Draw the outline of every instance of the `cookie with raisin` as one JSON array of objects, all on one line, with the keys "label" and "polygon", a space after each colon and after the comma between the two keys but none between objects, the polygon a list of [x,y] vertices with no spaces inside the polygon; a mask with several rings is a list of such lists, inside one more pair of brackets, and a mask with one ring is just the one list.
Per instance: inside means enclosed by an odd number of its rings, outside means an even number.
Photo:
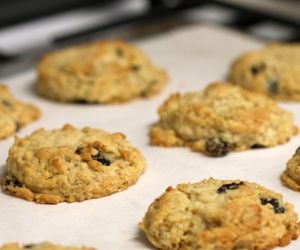
[{"label": "cookie with raisin", "polygon": [[287,166],[286,169],[281,176],[281,180],[284,185],[296,191],[300,192],[300,147],[299,147],[294,154],[291,159],[287,162]]},{"label": "cookie with raisin", "polygon": [[95,248],[83,247],[78,247],[64,246],[55,244],[48,242],[42,242],[44,243],[30,244],[26,244],[22,245],[17,243],[14,243],[6,244],[2,246],[0,246],[0,250],[96,250]]},{"label": "cookie with raisin", "polygon": [[241,249],[249,249],[264,250],[287,245],[293,240],[297,239],[299,235],[299,230],[298,217],[294,210],[293,205],[283,201],[282,195],[269,190],[258,184],[246,181],[236,180],[219,180],[211,178],[197,183],[178,184],[176,188],[170,187],[150,205],[140,225],[147,238],[157,249],[170,250],[201,249],[220,249],[224,250]]},{"label": "cookie with raisin", "polygon": [[261,94],[248,91],[234,85],[218,82],[209,85],[205,89],[201,91],[182,94],[175,94],[168,98],[159,109],[160,120],[153,125],[150,132],[151,142],[154,145],[168,147],[179,146],[190,147],[192,150],[201,152],[207,155],[217,157],[226,155],[231,151],[237,151],[274,146],[285,143],[294,135],[299,132],[294,123],[292,114],[279,107],[275,101]]},{"label": "cookie with raisin", "polygon": [[116,192],[122,191],[135,183],[146,168],[146,163],[144,158],[138,149],[132,146],[126,139],[124,134],[120,133],[109,133],[103,130],[86,127],[82,129],[75,128],[70,125],[66,125],[61,129],[56,129],[48,131],[44,129],[40,129],[25,138],[20,138],[16,137],[15,142],[9,151],[9,155],[7,161],[6,172],[2,182],[3,189],[7,193],[30,201],[34,201],[38,203],[56,204],[60,202],[73,202],[106,196]]},{"label": "cookie with raisin", "polygon": [[36,120],[40,117],[40,110],[35,106],[31,104],[23,102],[15,98],[7,86],[0,84],[0,139],[3,139],[13,134],[26,125]]},{"label": "cookie with raisin", "polygon": [[230,69],[229,77],[229,81],[251,91],[263,93],[275,99],[286,101],[300,101],[300,43],[293,44],[275,44],[267,46],[262,49],[246,53],[241,56],[234,61]]},{"label": "cookie with raisin", "polygon": [[36,87],[38,93],[42,96],[54,100],[64,102],[87,103],[114,103],[125,102],[140,97],[150,97],[160,92],[167,82],[168,76],[166,72],[157,66],[137,47],[122,40],[104,40],[84,44],[66,48],[46,54],[40,62],[38,66],[38,79]]}]

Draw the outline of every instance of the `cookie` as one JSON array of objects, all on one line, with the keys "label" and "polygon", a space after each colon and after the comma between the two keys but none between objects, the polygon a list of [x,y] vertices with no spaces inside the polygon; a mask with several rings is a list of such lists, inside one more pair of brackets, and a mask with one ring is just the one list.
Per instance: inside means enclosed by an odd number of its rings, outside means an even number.
[{"label": "cookie", "polygon": [[40,116],[40,112],[38,108],[34,105],[25,103],[14,98],[11,92],[7,86],[0,84],[0,139],[3,139],[11,135],[17,131],[22,127],[33,121],[38,119]]},{"label": "cookie", "polygon": [[148,239],[156,248],[166,250],[201,249],[210,250],[223,249],[221,250],[244,249],[249,249],[262,250],[271,249],[277,246],[284,246],[290,243],[290,241],[298,238],[299,232],[298,216],[294,211],[292,205],[283,201],[281,195],[273,192],[257,184],[245,181],[235,180],[218,180],[212,178],[196,183],[190,184],[180,184],[175,188],[170,187],[158,198],[151,204],[140,226],[146,235]]},{"label": "cookie", "polygon": [[53,244],[49,242],[42,242],[44,243],[34,244],[30,244],[20,245],[16,243],[6,244],[2,246],[0,246],[0,250],[96,250],[95,248],[83,247],[70,247]]},{"label": "cookie", "polygon": [[158,93],[165,85],[168,78],[166,72],[153,64],[142,51],[136,47],[121,40],[114,41],[102,41],[89,43],[64,49],[47,54],[41,61],[38,66],[38,71],[37,92],[42,96],[55,100],[63,102],[94,103],[108,103],[125,102],[138,97],[149,97]]},{"label": "cookie", "polygon": [[279,100],[290,101],[300,101],[300,43],[294,44],[282,44],[270,45],[262,49],[244,54],[235,60],[231,67],[229,75],[229,81],[235,84],[237,84],[249,90],[262,93]]},{"label": "cookie", "polygon": [[152,126],[150,134],[152,144],[166,147],[181,146],[190,147],[192,150],[202,152],[211,156],[223,156],[232,151],[238,151],[256,148],[270,147],[285,143],[294,135],[298,132],[298,128],[295,127],[292,114],[282,109],[271,99],[261,94],[248,91],[233,85],[219,82],[207,86],[203,91],[172,95],[159,109],[160,121]]},{"label": "cookie", "polygon": [[288,161],[286,170],[284,172],[281,176],[281,181],[282,179],[283,184],[292,189],[296,191],[300,192],[300,146],[296,151],[292,158]]},{"label": "cookie", "polygon": [[72,202],[101,197],[123,190],[134,184],[146,168],[146,163],[144,158],[139,151],[130,144],[122,133],[109,133],[102,130],[87,127],[82,129],[76,129],[70,125],[66,125],[61,129],[57,129],[49,131],[41,129],[22,139],[17,137],[14,144],[10,149],[7,161],[7,167],[5,176],[2,181],[3,190],[12,195],[31,201],[35,201],[38,203],[56,204],[60,202]]}]

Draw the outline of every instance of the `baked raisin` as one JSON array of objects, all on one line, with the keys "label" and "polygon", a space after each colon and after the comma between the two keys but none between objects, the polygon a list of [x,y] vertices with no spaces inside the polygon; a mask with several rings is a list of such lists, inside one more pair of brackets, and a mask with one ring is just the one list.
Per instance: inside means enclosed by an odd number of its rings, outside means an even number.
[{"label": "baked raisin", "polygon": [[257,149],[264,148],[267,146],[257,143],[255,145],[254,143],[251,147],[251,149]]},{"label": "baked raisin", "polygon": [[285,208],[279,204],[278,200],[274,198],[269,198],[261,197],[260,200],[262,205],[264,205],[271,204],[273,207],[274,212],[277,213],[283,213],[285,212]]},{"label": "baked raisin", "polygon": [[268,82],[268,88],[270,93],[273,94],[278,94],[279,92],[279,83],[278,81],[274,79],[270,79]]},{"label": "baked raisin", "polygon": [[122,57],[124,54],[123,50],[121,48],[117,48],[115,51],[117,56],[120,57]]},{"label": "baked raisin", "polygon": [[15,122],[15,132],[18,132],[21,128],[21,124],[19,122]]},{"label": "baked raisin", "polygon": [[7,100],[3,99],[5,100],[2,100],[3,105],[5,105],[7,107],[11,107],[12,105],[12,103]]},{"label": "baked raisin", "polygon": [[83,151],[83,147],[78,147],[75,151],[75,153],[80,155]]},{"label": "baked raisin", "polygon": [[97,104],[97,102],[95,101],[88,101],[84,99],[76,99],[72,101],[74,102],[72,103],[81,104]]},{"label": "baked raisin", "polygon": [[219,157],[224,156],[229,153],[232,147],[232,145],[225,141],[221,139],[217,138],[211,138],[206,141],[205,148],[209,155],[216,157]]},{"label": "baked raisin", "polygon": [[136,72],[140,70],[141,67],[138,65],[132,65],[131,68],[131,70]]},{"label": "baked raisin", "polygon": [[95,160],[102,163],[102,164],[106,166],[110,166],[111,162],[107,159],[105,158],[103,154],[99,151],[96,155],[93,155],[91,156],[93,160]]},{"label": "baked raisin", "polygon": [[10,179],[5,179],[5,185],[8,186],[18,187],[22,187],[22,184],[16,179],[8,178]]},{"label": "baked raisin", "polygon": [[218,188],[217,192],[220,193],[224,193],[228,190],[234,190],[239,188],[239,186],[245,184],[242,182],[238,183],[231,183],[222,185],[220,188]]},{"label": "baked raisin", "polygon": [[24,245],[25,250],[26,249],[29,249],[35,247],[35,244],[28,244]]},{"label": "baked raisin", "polygon": [[265,63],[259,63],[261,64],[254,65],[251,67],[251,71],[252,75],[256,76],[258,74],[262,72],[266,69],[266,67]]}]

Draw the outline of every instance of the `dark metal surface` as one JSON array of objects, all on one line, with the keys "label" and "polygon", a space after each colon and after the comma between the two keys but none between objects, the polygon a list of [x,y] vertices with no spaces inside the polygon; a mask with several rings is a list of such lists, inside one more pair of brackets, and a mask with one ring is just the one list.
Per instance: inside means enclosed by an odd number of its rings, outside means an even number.
[{"label": "dark metal surface", "polygon": [[284,25],[294,30],[293,35],[289,37],[285,37],[284,41],[299,41],[300,36],[299,29],[299,24],[297,21],[293,22],[290,20],[275,16],[269,13],[264,13],[260,11],[255,11],[221,1],[216,0],[206,1],[192,0],[176,1],[176,5],[168,5],[167,1],[151,0],[148,9],[145,13],[135,14],[124,17],[116,17],[111,23],[95,25],[75,32],[71,34],[58,36],[48,43],[40,46],[36,46],[20,53],[12,55],[8,55],[3,52],[0,56],[0,76],[6,76],[16,72],[30,68],[45,52],[66,46],[95,39],[108,38],[123,38],[127,40],[135,39],[150,35],[154,32],[155,33],[163,32],[169,29],[184,25],[188,22],[184,19],[184,14],[190,10],[199,9],[206,6],[220,6],[231,11],[234,10],[234,18],[229,22],[217,24],[221,25],[225,25],[246,33],[250,33],[251,27],[267,21]]},{"label": "dark metal surface", "polygon": [[47,16],[60,13],[66,11],[80,8],[93,5],[102,6],[108,5],[119,1],[125,1],[123,0],[47,0],[0,0],[0,28],[2,28],[17,24],[23,22],[28,21]]}]

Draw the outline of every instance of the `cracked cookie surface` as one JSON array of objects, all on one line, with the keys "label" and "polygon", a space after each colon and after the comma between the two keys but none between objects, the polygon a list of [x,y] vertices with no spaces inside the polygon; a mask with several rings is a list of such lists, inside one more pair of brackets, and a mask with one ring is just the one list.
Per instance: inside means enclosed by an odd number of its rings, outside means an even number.
[{"label": "cracked cookie surface", "polygon": [[0,83],[0,139],[3,139],[13,134],[26,125],[36,120],[40,117],[40,113],[39,109],[35,106],[31,104],[25,103],[19,100],[15,99],[8,87]]},{"label": "cracked cookie surface", "polygon": [[246,181],[236,180],[218,180],[212,178],[196,183],[180,184],[175,188],[170,187],[158,198],[151,204],[140,225],[141,228],[145,233],[148,239],[156,248],[164,250],[179,250],[198,249],[213,250],[220,249],[224,250],[241,249],[251,249],[262,250],[271,249],[277,246],[284,246],[288,244],[293,240],[298,238],[299,232],[299,228],[298,217],[294,210],[292,205],[283,201],[281,195],[265,188],[257,184]]},{"label": "cracked cookie surface", "polygon": [[202,152],[208,155],[217,157],[226,155],[229,151],[238,151],[256,148],[270,147],[285,143],[294,135],[298,132],[298,128],[294,125],[293,116],[288,112],[280,108],[275,101],[261,94],[248,91],[233,85],[219,82],[208,85],[203,91],[181,94],[175,94],[168,98],[159,109],[160,120],[151,127],[150,135],[152,144],[166,147],[181,146],[190,147],[192,150]]},{"label": "cracked cookie surface", "polygon": [[300,43],[295,44],[278,44],[270,45],[260,50],[247,53],[241,56],[232,64],[229,75],[229,81],[235,84],[237,84],[249,90],[263,93],[275,99],[287,101],[300,101]]},{"label": "cracked cookie surface", "polygon": [[46,54],[38,66],[38,79],[36,88],[38,93],[43,96],[55,100],[65,102],[88,103],[115,103],[128,101],[135,98],[142,97],[149,97],[158,93],[167,83],[168,77],[166,72],[153,64],[141,50],[136,47],[121,40],[114,41],[102,41],[85,44],[64,49]]},{"label": "cracked cookie surface", "polygon": [[87,127],[82,129],[77,129],[69,125],[65,125],[62,129],[58,129],[47,131],[43,129],[39,129],[32,134],[24,138],[16,138],[14,145],[10,148],[5,177],[1,180],[4,191],[12,195],[31,201],[35,201],[39,203],[55,204],[61,202],[72,202],[101,197],[123,190],[134,184],[146,168],[146,163],[144,158],[139,151],[130,144],[122,133],[109,133],[102,130]]},{"label": "cracked cookie surface", "polygon": [[79,247],[63,246],[55,244],[48,242],[42,242],[44,243],[32,244],[26,244],[22,245],[17,243],[14,243],[6,244],[2,246],[0,246],[0,250],[96,250],[95,248],[83,247]]},{"label": "cracked cookie surface", "polygon": [[283,183],[283,184],[292,189],[296,191],[300,192],[300,146],[296,151],[292,158],[288,161],[286,170],[284,172],[281,176],[281,180]]}]

